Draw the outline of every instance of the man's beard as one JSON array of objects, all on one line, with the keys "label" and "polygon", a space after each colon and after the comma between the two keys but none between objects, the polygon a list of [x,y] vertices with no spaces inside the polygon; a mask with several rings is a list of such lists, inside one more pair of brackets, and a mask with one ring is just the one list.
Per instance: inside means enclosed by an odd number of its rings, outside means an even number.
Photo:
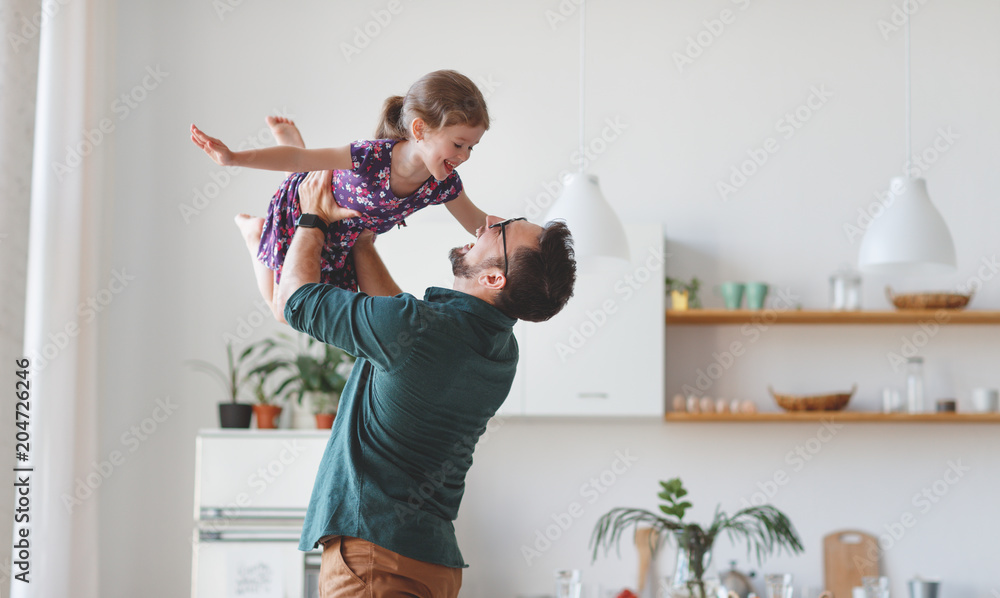
[{"label": "man's beard", "polygon": [[474,278],[477,273],[467,262],[464,255],[460,253],[460,248],[456,248],[450,249],[449,256],[452,266],[453,275],[460,278]]},{"label": "man's beard", "polygon": [[502,262],[498,259],[487,259],[482,263],[477,266],[472,266],[467,263],[466,256],[460,252],[461,248],[454,248],[449,251],[449,258],[452,264],[453,275],[459,278],[471,279],[475,278],[484,271],[490,268],[501,268]]}]

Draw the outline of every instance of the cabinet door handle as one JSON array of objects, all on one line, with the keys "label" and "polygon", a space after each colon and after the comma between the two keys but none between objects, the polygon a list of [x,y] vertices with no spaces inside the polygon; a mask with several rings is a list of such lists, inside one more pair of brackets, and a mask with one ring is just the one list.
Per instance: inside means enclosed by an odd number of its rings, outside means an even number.
[{"label": "cabinet door handle", "polygon": [[578,392],[578,398],[583,399],[608,399],[610,395],[606,392]]}]

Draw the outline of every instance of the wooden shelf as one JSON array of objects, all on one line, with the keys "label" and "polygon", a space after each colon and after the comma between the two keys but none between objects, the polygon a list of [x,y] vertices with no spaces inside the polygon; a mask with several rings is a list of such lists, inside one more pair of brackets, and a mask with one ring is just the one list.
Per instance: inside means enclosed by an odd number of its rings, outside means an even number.
[{"label": "wooden shelf", "polygon": [[1000,325],[1000,311],[970,310],[910,310],[888,311],[859,311],[855,312],[839,311],[793,310],[782,311],[771,309],[760,310],[690,309],[688,310],[666,310],[666,321],[667,325],[725,325],[754,324],[773,325],[777,324],[850,325],[916,324],[923,322],[956,325],[961,324]]},{"label": "wooden shelf", "polygon": [[769,422],[802,422],[806,421],[865,422],[900,423],[970,423],[993,424],[1000,423],[1000,413],[929,413],[917,414],[850,411],[835,412],[810,411],[808,412],[768,412],[752,414],[734,414],[730,413],[694,414],[683,412],[667,412],[665,417],[666,422],[742,422],[746,423]]}]

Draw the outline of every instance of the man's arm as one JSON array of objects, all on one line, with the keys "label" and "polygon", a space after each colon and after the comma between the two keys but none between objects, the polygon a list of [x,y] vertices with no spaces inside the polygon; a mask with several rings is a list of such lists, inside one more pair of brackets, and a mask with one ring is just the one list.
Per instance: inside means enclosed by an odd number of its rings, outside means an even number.
[{"label": "man's arm", "polygon": [[[282,323],[287,323],[283,313],[288,300],[302,285],[320,282],[321,257],[325,236],[321,229],[297,226],[285,258],[278,290],[276,307]],[[300,184],[298,190],[301,213],[316,214],[329,223],[349,215],[358,215],[356,211],[340,209],[333,198],[331,188],[332,172],[328,170],[310,172]]]},{"label": "man's arm", "polygon": [[374,247],[375,234],[370,231],[365,231],[357,240],[352,250],[359,288],[363,292],[370,296],[395,296],[402,292],[391,276]]},{"label": "man's arm", "polygon": [[298,227],[286,255],[278,288],[277,305],[277,313],[281,315],[280,322],[286,323],[284,312],[288,300],[302,285],[320,282],[321,256],[325,236],[321,229]]}]

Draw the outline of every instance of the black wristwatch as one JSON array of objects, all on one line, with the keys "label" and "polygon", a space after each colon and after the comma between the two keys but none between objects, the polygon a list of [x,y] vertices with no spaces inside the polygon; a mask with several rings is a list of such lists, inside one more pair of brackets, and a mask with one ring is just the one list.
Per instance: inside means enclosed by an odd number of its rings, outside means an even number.
[{"label": "black wristwatch", "polygon": [[328,231],[328,224],[321,218],[315,214],[302,213],[296,223],[296,227],[312,228],[316,228],[321,230],[325,235]]}]

